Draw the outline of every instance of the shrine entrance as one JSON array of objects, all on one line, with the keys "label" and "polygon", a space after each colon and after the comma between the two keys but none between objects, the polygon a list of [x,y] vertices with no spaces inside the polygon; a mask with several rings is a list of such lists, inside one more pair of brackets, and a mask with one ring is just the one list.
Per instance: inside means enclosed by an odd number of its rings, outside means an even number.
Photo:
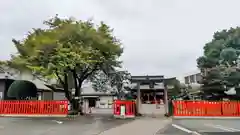
[{"label": "shrine entrance", "polygon": [[141,103],[144,104],[163,104],[164,96],[164,90],[141,90]]},{"label": "shrine entrance", "polygon": [[[167,80],[169,80],[169,78],[166,79],[164,76],[132,76],[131,81],[131,91],[133,96],[136,100],[138,114],[141,115],[163,115],[167,113],[168,113],[168,92]],[[177,79],[175,78],[170,78],[171,79]]]}]

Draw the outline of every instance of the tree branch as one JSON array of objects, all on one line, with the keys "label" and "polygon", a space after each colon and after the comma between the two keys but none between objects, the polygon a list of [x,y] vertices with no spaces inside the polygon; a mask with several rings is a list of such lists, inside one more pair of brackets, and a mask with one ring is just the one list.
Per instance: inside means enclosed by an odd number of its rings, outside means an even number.
[{"label": "tree branch", "polygon": [[45,84],[45,86],[49,88],[54,91],[58,90],[54,87],[55,86]]},{"label": "tree branch", "polygon": [[56,74],[56,75],[60,82],[63,86],[64,88],[65,83],[64,82],[59,75],[57,71]]},{"label": "tree branch", "polygon": [[97,68],[102,64],[98,63],[100,64],[96,64],[90,72],[90,68],[88,68],[83,72],[81,77],[79,78],[78,79],[79,83],[82,82],[86,79],[87,79],[88,76],[92,74],[99,69]]},{"label": "tree branch", "polygon": [[82,75],[84,76],[80,76],[82,77],[78,79],[81,81],[85,81],[83,80],[87,79],[87,77],[94,73],[96,70],[97,72],[98,66],[99,65],[95,65],[95,66],[91,71],[84,74]]},{"label": "tree branch", "polygon": [[88,66],[83,72],[82,72],[80,77],[78,77],[78,80],[84,80],[84,76],[87,74],[90,69]]},{"label": "tree branch", "polygon": [[43,79],[37,75],[33,74],[33,76],[37,78],[37,79],[46,83],[47,83],[49,82]]}]

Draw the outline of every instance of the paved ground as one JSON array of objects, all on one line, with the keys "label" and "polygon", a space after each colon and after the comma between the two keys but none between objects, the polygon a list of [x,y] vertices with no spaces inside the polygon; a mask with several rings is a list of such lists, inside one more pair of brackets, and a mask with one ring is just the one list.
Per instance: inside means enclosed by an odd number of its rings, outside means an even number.
[{"label": "paved ground", "polygon": [[[83,135],[104,135],[108,133],[117,135],[115,134],[122,133],[124,129],[126,134],[123,135],[128,135],[127,133],[135,132],[139,135],[146,132],[146,133],[153,132],[149,134],[156,133],[159,129],[163,127],[165,122],[161,121],[162,118],[156,118],[155,115],[156,111],[150,111],[151,117],[146,117],[142,120],[131,122],[134,120],[127,120],[115,119],[112,117],[113,113],[113,109],[93,109],[92,114],[82,117],[66,119],[67,118],[14,118],[0,117],[0,135],[12,135],[16,134],[21,135],[66,135],[70,134]],[[161,111],[157,110],[163,118],[163,107],[161,107]],[[154,106],[152,110],[156,110],[156,106]],[[144,127],[149,127],[146,131]],[[103,132],[107,130],[107,131],[112,130],[109,132]],[[128,124],[132,122],[134,124]],[[127,126],[122,126],[127,124]],[[126,128],[130,130],[125,130]]]},{"label": "paved ground", "polygon": [[191,132],[195,132],[199,133],[196,135],[222,135],[230,135],[234,134],[236,135],[240,134],[240,120],[226,119],[226,120],[210,120],[204,119],[206,120],[194,119],[183,119],[179,120],[173,120],[172,123],[167,126],[164,130],[161,130],[156,134],[161,135],[189,135],[193,133]]},{"label": "paved ground", "polygon": [[135,120],[132,122],[125,124],[122,125],[115,128],[113,128],[104,132],[98,135],[156,135],[156,134],[159,130],[164,128],[167,125],[171,123],[171,119],[167,119],[163,117],[156,118],[148,117],[142,117],[142,118]]},{"label": "paved ground", "polygon": [[96,115],[92,116],[88,116],[76,118],[69,119],[63,118],[3,118],[5,117],[0,118],[0,134],[3,135],[15,135],[13,134],[22,135],[66,135],[70,134],[83,135],[96,135],[104,131],[120,125],[123,124],[130,122],[132,120],[121,120],[113,119],[112,116],[108,115]]},{"label": "paved ground", "polygon": [[111,108],[93,108],[92,111],[93,114],[106,114],[113,115],[113,109]]},{"label": "paved ground", "polygon": [[145,116],[154,116],[159,117],[164,116],[165,112],[165,110],[164,105],[155,106],[157,105],[155,104],[142,104],[140,109],[140,113],[144,115]]}]

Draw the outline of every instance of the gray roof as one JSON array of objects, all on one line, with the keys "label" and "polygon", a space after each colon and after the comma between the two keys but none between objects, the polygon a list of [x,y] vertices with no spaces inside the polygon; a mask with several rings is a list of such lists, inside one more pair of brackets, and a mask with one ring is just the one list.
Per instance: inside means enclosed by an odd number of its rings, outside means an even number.
[{"label": "gray roof", "polygon": [[[162,83],[157,83],[155,84],[153,89],[164,89],[164,84]],[[140,89],[146,89],[144,90],[148,89],[151,89],[149,85],[145,84],[147,85],[143,84],[145,85],[140,85]],[[133,89],[137,89],[137,84],[136,83],[132,83],[131,85],[130,83],[130,88]],[[168,89],[172,89],[174,87],[169,85],[168,86],[167,85]]]},{"label": "gray roof", "polygon": [[144,76],[131,76],[131,80],[130,78],[131,82],[138,82],[145,81],[154,80],[160,82],[164,80],[164,76],[163,75],[151,76],[148,75]]},{"label": "gray roof", "polygon": [[96,91],[94,90],[91,84],[90,84],[86,86],[83,86],[82,89],[82,94],[87,94],[85,95],[90,94],[97,94],[95,95],[99,94],[101,95],[102,94],[110,94],[110,92],[106,92]]},{"label": "gray roof", "polygon": [[37,82],[31,81],[32,82],[35,84],[38,89],[47,90],[52,90],[44,85],[46,84],[42,82]]},{"label": "gray roof", "polygon": [[162,75],[148,75],[144,76],[131,76],[131,79],[162,79],[165,77]]},{"label": "gray roof", "polygon": [[[163,83],[158,83],[154,85],[154,89],[164,89],[164,87]],[[149,85],[140,85],[140,89],[150,89]],[[136,83],[132,83],[130,86],[130,88],[135,89],[137,89],[137,84]]]},{"label": "gray roof", "polygon": [[14,79],[14,76],[13,76],[9,74],[4,72],[0,72],[0,79]]},{"label": "gray roof", "polygon": [[[38,89],[48,90],[52,90],[50,89],[47,87],[46,87],[44,82],[40,81],[27,80],[33,82],[36,86]],[[12,76],[5,73],[0,73],[0,79],[11,79],[15,80],[17,79]]]}]

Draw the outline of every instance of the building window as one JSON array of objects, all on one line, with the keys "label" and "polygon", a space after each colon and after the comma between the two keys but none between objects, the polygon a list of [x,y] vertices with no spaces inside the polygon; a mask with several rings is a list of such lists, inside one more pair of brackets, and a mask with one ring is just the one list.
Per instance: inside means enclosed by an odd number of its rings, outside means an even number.
[{"label": "building window", "polygon": [[187,76],[188,77],[184,77],[185,81],[185,84],[189,84],[189,77]]},{"label": "building window", "polygon": [[197,83],[200,83],[202,79],[201,73],[197,73],[199,74],[196,74],[196,79]]},{"label": "building window", "polygon": [[195,77],[196,76],[192,75],[190,77],[190,83],[195,83],[196,81],[195,82]]}]

